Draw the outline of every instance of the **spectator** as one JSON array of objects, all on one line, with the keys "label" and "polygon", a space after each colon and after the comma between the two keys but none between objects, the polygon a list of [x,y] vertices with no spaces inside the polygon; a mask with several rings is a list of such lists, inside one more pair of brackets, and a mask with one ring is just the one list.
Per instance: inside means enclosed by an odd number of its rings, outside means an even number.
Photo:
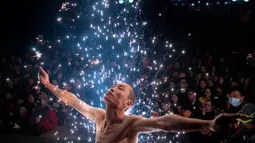
[{"label": "spectator", "polygon": [[210,75],[212,76],[210,77],[214,77],[216,74],[216,67],[213,65],[211,69]]},{"label": "spectator", "polygon": [[202,96],[204,93],[206,86],[207,88],[207,84],[206,80],[202,79],[199,81],[199,83],[198,92],[197,92],[199,96]]},{"label": "spectator", "polygon": [[254,102],[254,100],[255,98],[252,91],[253,91],[252,86],[250,79],[251,78],[244,78],[243,83],[241,86],[242,89],[240,90],[242,90],[247,102],[255,103]]},{"label": "spectator", "polygon": [[205,104],[206,100],[211,100],[211,89],[209,88],[205,88],[203,96],[199,98],[199,102],[202,104]]},{"label": "spectator", "polygon": [[28,111],[29,115],[34,115],[36,111],[37,106],[37,102],[36,104],[34,96],[30,94],[28,97],[28,101],[26,106]]},{"label": "spectator", "polygon": [[236,80],[232,80],[231,82],[231,86],[230,84],[231,88],[232,88],[240,85],[238,83]]},{"label": "spectator", "polygon": [[58,125],[64,125],[67,121],[68,120],[67,116],[68,112],[68,108],[63,104],[60,104],[60,107],[58,103],[55,103],[54,106],[55,110],[56,109],[58,117],[59,117],[58,120]]},{"label": "spectator", "polygon": [[32,125],[36,125],[38,130],[37,131],[41,134],[54,129],[57,128],[58,124],[58,120],[57,113],[48,106],[46,101],[45,100],[41,100],[41,106],[39,110],[38,115],[33,118],[32,121]]},{"label": "spectator", "polygon": [[18,120],[15,121],[15,123],[14,130],[15,128],[17,132],[22,133],[28,133],[29,131],[29,115],[27,109],[24,105],[21,105],[19,108],[19,115]]},{"label": "spectator", "polygon": [[180,114],[180,106],[181,108],[180,104],[179,99],[177,95],[172,95],[171,100],[170,104],[171,102],[171,112],[175,113],[176,114]]},{"label": "spectator", "polygon": [[220,85],[225,86],[224,77],[220,76],[218,78],[218,85]]},{"label": "spectator", "polygon": [[226,98],[227,98],[223,92],[223,87],[222,85],[218,85],[216,88],[216,92],[214,97],[213,98],[213,103],[215,104],[215,108],[216,110],[220,110],[224,109],[225,103]]},{"label": "spectator", "polygon": [[[230,110],[231,113],[237,113],[249,115],[254,115],[255,113],[255,105],[250,103],[247,103],[243,94],[240,88],[241,87],[234,87],[231,91],[229,101],[231,105]],[[231,131],[233,134],[229,140],[230,143],[240,143],[245,142],[245,140],[252,137],[255,133],[254,125],[254,121],[247,124],[243,124],[239,122],[235,123],[231,126]],[[246,136],[246,138],[243,138],[243,136]],[[249,128],[253,128],[254,129],[249,129]],[[254,138],[253,141],[255,141]]]},{"label": "spectator", "polygon": [[188,91],[188,96],[189,102],[187,104],[190,108],[191,106],[191,112],[193,113],[194,117],[197,117],[199,113],[199,109],[200,105],[199,101],[197,100],[197,96],[195,92],[191,91]]},{"label": "spectator", "polygon": [[215,111],[214,113],[212,102],[209,100],[208,100],[204,103],[206,104],[201,104],[200,109],[200,114],[197,116],[201,119],[208,120],[211,120],[215,118]]},{"label": "spectator", "polygon": [[186,79],[182,78],[183,79],[180,79],[179,85],[179,89],[180,89],[177,94],[177,95],[180,100],[179,101],[181,105],[188,103],[188,98],[187,87],[188,85]]}]

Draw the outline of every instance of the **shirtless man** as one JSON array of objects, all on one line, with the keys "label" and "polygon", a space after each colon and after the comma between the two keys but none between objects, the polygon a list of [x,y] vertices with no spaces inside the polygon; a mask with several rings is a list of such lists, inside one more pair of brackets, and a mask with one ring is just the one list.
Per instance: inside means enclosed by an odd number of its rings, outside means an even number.
[{"label": "shirtless man", "polygon": [[108,90],[104,97],[104,101],[106,105],[106,110],[101,109],[92,107],[76,97],[75,95],[69,92],[60,89],[50,83],[48,74],[40,67],[41,74],[40,79],[41,83],[55,95],[58,99],[74,108],[83,115],[90,120],[94,121],[96,125],[96,143],[136,143],[138,134],[142,132],[155,132],[159,131],[174,132],[182,132],[199,131],[205,129],[205,128],[218,131],[227,128],[231,121],[235,120],[237,118],[241,118],[245,115],[237,115],[223,114],[219,116],[214,120],[207,121],[203,120],[187,118],[174,115],[166,115],[161,117],[151,118],[145,118],[137,116],[126,116],[124,113],[132,106],[135,101],[136,97],[135,93],[133,89],[129,84],[125,83],[118,83]]}]

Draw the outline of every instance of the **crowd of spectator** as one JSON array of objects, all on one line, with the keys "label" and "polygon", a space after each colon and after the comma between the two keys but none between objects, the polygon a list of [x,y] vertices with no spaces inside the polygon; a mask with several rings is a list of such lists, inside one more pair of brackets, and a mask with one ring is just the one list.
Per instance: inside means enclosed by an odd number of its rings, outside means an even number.
[{"label": "crowd of spectator", "polygon": [[[14,56],[1,58],[0,77],[0,91],[1,95],[0,104],[0,133],[14,134],[35,135],[40,135],[49,131],[55,129],[60,125],[62,125],[66,123],[68,119],[67,117],[68,109],[65,105],[57,102],[53,95],[51,97],[48,91],[38,84],[38,80],[37,76],[38,72],[38,65],[35,61],[33,56],[28,55],[27,58],[16,57]],[[53,83],[60,82],[61,78],[61,73],[56,73],[56,78],[52,80]]]},{"label": "crowd of spectator", "polygon": [[[221,113],[240,113],[248,115],[255,115],[255,106],[254,83],[253,78],[249,75],[252,71],[249,64],[248,65],[244,59],[242,65],[231,64],[232,61],[226,62],[226,59],[222,56],[211,56],[209,53],[203,54],[196,53],[195,57],[191,57],[175,62],[167,77],[170,81],[157,91],[160,92],[158,104],[154,105],[157,107],[153,114],[155,116],[159,116],[172,113],[189,118],[196,118],[206,120],[211,120]],[[191,142],[198,143],[211,142],[213,143],[225,141],[229,143],[243,143],[248,140],[251,142],[255,142],[254,137],[255,134],[254,129],[249,129],[254,127],[254,119],[252,127],[248,127],[240,122],[230,127],[229,134],[231,135],[228,139],[219,133],[215,133],[206,128],[200,132],[188,133],[181,138],[182,142]],[[163,82],[165,77],[163,77],[161,81]],[[173,137],[169,134],[170,139]],[[249,70],[251,71],[244,71]]]},{"label": "crowd of spectator", "polygon": [[[161,93],[158,99],[158,107],[153,114],[155,116],[160,116],[168,113],[172,113],[189,118],[197,118],[207,120],[214,119],[219,113],[242,113],[250,115],[255,114],[255,100],[253,79],[232,67],[223,57],[212,56],[208,53],[204,56],[199,53],[180,61],[175,62],[169,71],[167,76],[169,80],[161,89]],[[1,95],[0,104],[1,113],[0,118],[0,128],[2,133],[12,133],[31,135],[40,135],[56,128],[60,125],[63,125],[69,120],[67,115],[69,108],[63,104],[59,103],[44,87],[38,85],[38,64],[33,55],[28,55],[24,57],[2,57],[0,65],[0,91]],[[80,61],[71,59],[69,54],[64,52],[62,53],[56,52],[53,59],[48,61],[45,59],[44,63],[49,68],[46,68],[53,84],[57,86],[63,83],[70,74],[74,74],[81,70]],[[186,142],[193,142],[197,143],[202,142],[220,142],[223,138],[218,134],[206,129],[202,130],[204,131],[187,134],[182,139]],[[239,122],[231,130],[233,138],[237,141],[245,140],[244,136],[248,137],[255,133],[254,130],[249,130]],[[65,84],[60,86],[70,92],[80,90],[81,80],[77,78],[72,85]],[[72,71],[62,71],[58,64],[60,60],[73,65]],[[148,57],[141,58],[145,74],[150,64]],[[93,69],[93,64],[88,67]]]}]

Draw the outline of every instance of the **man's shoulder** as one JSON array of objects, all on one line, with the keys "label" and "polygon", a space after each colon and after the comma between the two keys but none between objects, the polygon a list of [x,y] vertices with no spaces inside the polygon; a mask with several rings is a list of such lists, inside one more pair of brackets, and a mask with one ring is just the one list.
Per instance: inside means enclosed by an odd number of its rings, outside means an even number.
[{"label": "man's shoulder", "polygon": [[249,115],[254,113],[255,111],[255,105],[251,103],[246,103],[243,107],[243,109],[241,109],[241,113]]},{"label": "man's shoulder", "polygon": [[246,108],[255,109],[255,105],[251,103],[247,103],[242,107]]},{"label": "man's shoulder", "polygon": [[106,111],[103,109],[99,108],[95,108],[95,112],[97,112],[95,114],[97,121],[100,120],[104,120],[104,119],[106,115]]}]

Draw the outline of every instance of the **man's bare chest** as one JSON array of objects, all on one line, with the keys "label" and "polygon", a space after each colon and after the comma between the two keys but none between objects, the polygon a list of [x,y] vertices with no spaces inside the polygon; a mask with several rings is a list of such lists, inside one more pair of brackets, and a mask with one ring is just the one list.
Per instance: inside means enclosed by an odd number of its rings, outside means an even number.
[{"label": "man's bare chest", "polygon": [[96,137],[96,142],[99,143],[103,142],[106,143],[126,143],[125,140],[128,136],[129,129],[123,124],[116,124],[108,126],[104,127],[102,124],[101,126],[97,128]]}]

